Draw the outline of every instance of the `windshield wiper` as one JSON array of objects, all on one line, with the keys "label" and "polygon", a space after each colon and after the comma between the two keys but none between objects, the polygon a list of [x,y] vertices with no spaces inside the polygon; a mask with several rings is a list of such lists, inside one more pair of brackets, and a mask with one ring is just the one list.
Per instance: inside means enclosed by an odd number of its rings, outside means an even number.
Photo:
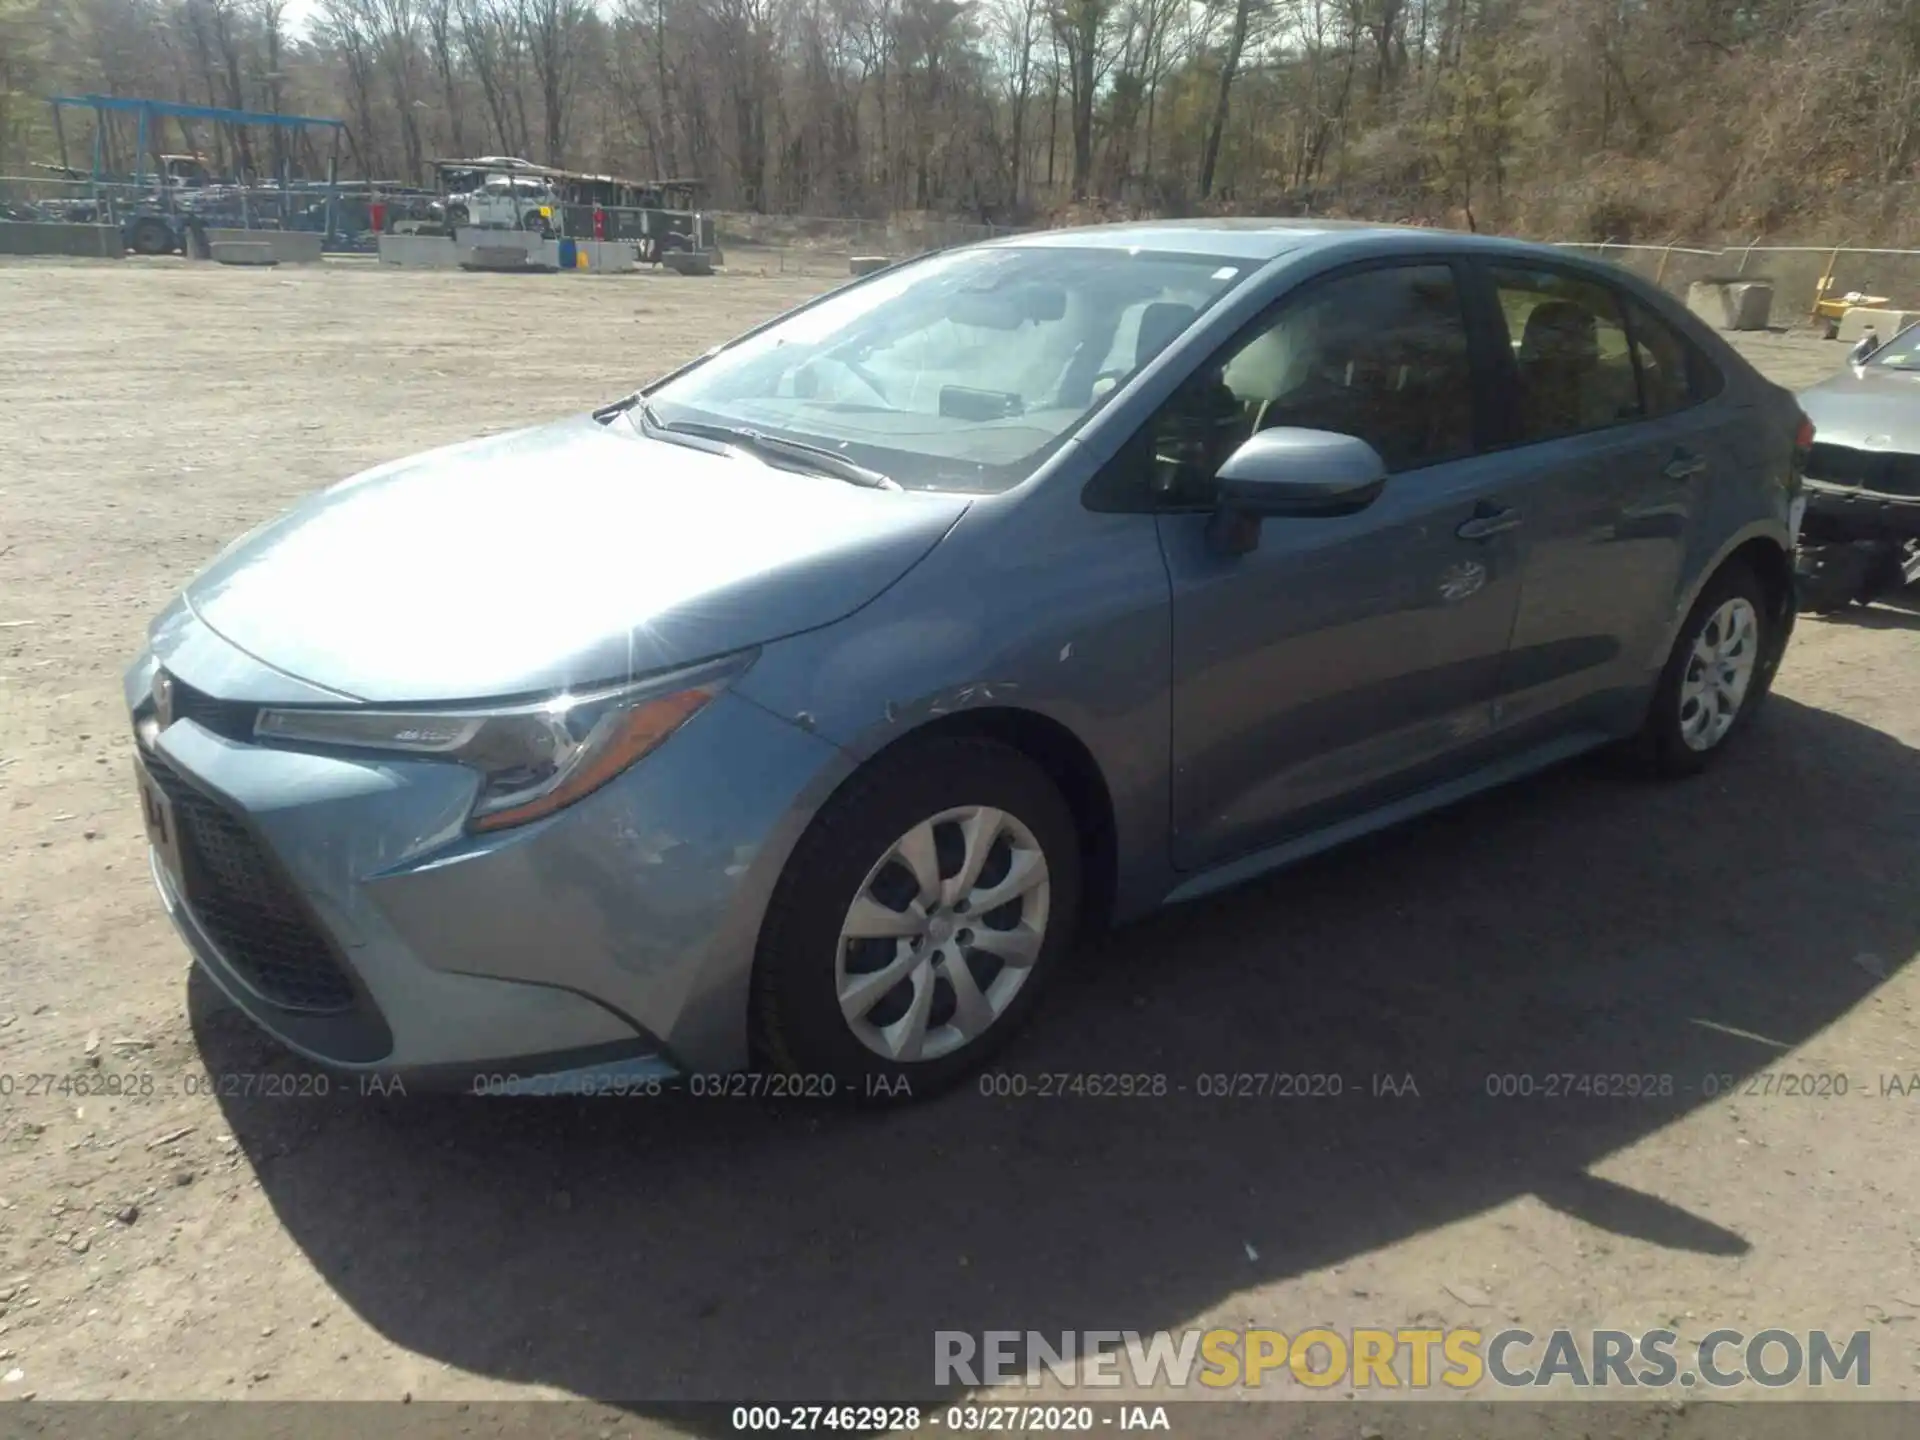
[{"label": "windshield wiper", "polygon": [[748,449],[763,459],[797,464],[867,488],[898,490],[903,488],[889,476],[854,462],[837,451],[748,428],[693,421],[664,422],[643,397],[633,408],[645,429],[670,435],[684,435]]},{"label": "windshield wiper", "polygon": [[645,398],[642,392],[636,391],[624,397],[601,407],[591,412],[591,418],[604,425],[609,424],[620,415],[643,403]]}]

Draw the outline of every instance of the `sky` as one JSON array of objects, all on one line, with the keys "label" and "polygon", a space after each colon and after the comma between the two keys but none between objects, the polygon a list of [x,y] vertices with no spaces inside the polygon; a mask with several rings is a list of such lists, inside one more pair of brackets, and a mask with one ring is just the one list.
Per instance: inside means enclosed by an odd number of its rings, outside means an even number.
[{"label": "sky", "polygon": [[288,0],[284,14],[284,18],[290,32],[303,33],[307,30],[309,22],[317,9],[316,0]]}]

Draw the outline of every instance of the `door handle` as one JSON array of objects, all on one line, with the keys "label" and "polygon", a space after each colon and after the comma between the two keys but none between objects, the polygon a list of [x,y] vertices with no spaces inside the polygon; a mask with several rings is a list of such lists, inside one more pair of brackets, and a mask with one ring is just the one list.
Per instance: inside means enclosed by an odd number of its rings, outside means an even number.
[{"label": "door handle", "polygon": [[1462,539],[1479,541],[1519,527],[1523,521],[1519,510],[1511,508],[1490,509],[1482,507],[1475,515],[1458,526],[1455,533]]},{"label": "door handle", "polygon": [[1674,481],[1684,481],[1704,471],[1708,463],[1705,458],[1685,449],[1679,449],[1662,469],[1665,477]]}]

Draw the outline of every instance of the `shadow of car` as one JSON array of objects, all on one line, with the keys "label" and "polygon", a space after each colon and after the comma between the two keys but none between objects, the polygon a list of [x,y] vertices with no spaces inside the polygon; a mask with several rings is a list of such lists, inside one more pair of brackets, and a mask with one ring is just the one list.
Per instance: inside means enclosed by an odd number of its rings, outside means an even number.
[{"label": "shadow of car", "polygon": [[[939,1103],[875,1112],[723,1099],[566,1102],[346,1097],[299,1107],[228,1095],[225,1115],[286,1230],[347,1304],[393,1343],[468,1371],[661,1411],[703,1398],[933,1401],[933,1330],[1177,1327],[1241,1290],[1337,1263],[1528,1195],[1600,1228],[1676,1250],[1735,1257],[1753,1242],[1708,1218],[1589,1173],[1842,1017],[1878,985],[1861,953],[1898,965],[1920,945],[1920,856],[1910,842],[1920,777],[1911,748],[1868,726],[1777,696],[1745,748],[1714,777],[1653,789],[1586,761],[1087,943],[1053,1021],[1025,1036],[980,1082]],[[197,981],[194,1029],[210,1068],[292,1065]],[[1498,1076],[1551,1073],[1673,1076],[1671,1095],[1500,1099]],[[1340,1075],[1341,1094],[1312,1099],[1217,1098],[1202,1075]],[[1165,1075],[1164,1097],[1038,1098],[1048,1075]],[[1027,1096],[980,1094],[1016,1075]]]}]

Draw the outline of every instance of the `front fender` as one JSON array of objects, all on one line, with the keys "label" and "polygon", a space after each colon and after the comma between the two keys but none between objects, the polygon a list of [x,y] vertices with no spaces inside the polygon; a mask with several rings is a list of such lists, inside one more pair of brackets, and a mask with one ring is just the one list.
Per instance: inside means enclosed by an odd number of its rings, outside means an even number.
[{"label": "front fender", "polygon": [[1167,580],[1151,515],[1096,515],[1079,509],[1076,490],[1062,492],[1072,508],[1050,527],[1035,495],[1008,496],[974,506],[930,556],[871,605],[833,625],[769,645],[734,689],[772,712],[817,733],[861,762],[930,724],[987,708],[1037,713],[1072,733],[1093,757],[1113,803],[1117,868],[1116,914],[1123,917],[1155,903],[1170,883],[1167,857],[1170,639]]}]

